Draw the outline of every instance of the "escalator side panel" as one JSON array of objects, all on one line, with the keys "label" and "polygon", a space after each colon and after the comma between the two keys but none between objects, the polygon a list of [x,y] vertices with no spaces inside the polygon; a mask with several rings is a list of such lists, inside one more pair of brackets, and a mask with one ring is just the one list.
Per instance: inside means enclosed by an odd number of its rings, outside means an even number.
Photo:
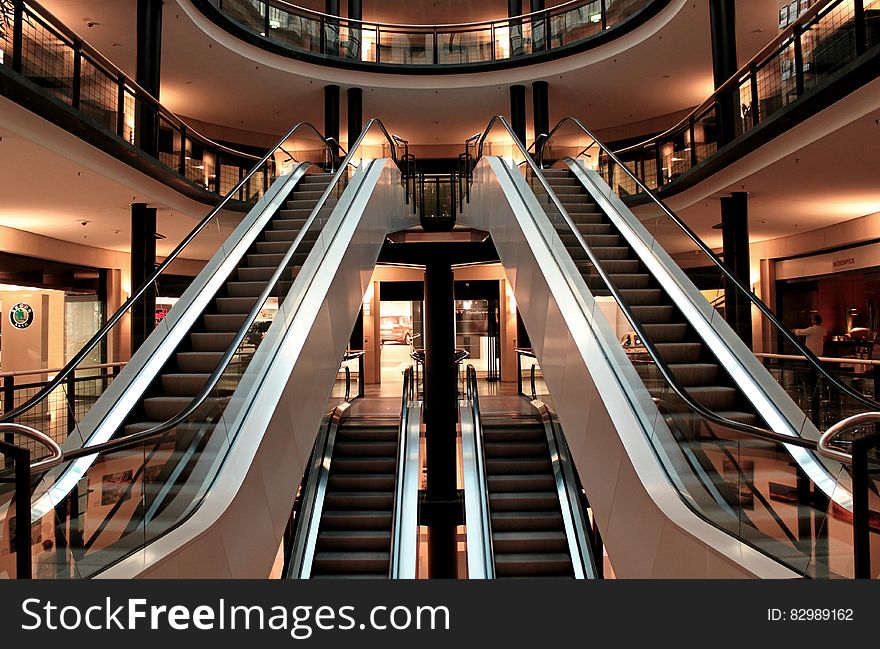
[{"label": "escalator side panel", "polygon": [[791,579],[796,574],[700,518],[684,504],[660,464],[649,438],[668,430],[632,366],[620,373],[629,363],[614,334],[591,295],[576,296],[564,273],[570,271],[553,260],[548,243],[554,238],[537,227],[530,214],[542,214],[543,209],[522,178],[513,177],[499,158],[484,158],[476,168],[471,203],[460,221],[491,233],[550,390],[578,472],[587,491],[612,562],[621,577],[661,578],[666,577],[722,578],[759,576]]},{"label": "escalator side panel", "polygon": [[[569,163],[571,171],[630,246],[639,251],[650,253],[639,255],[643,262],[680,309],[687,310],[688,320],[757,411],[774,431],[818,440],[821,434],[803,411],[790,397],[749,348],[699,291],[693,283],[662,246],[658,245],[647,229],[595,171],[582,169],[577,164]],[[843,491],[832,476],[840,475],[840,465],[795,447],[788,448],[813,481],[845,508],[851,508],[851,498],[841,499]],[[826,469],[822,463],[831,465]]]},{"label": "escalator side panel", "polygon": [[234,441],[220,472],[197,511],[178,527],[101,575],[108,578],[153,577],[205,577],[262,578],[269,574],[287,523],[293,494],[309,458],[350,332],[386,233],[413,225],[417,222],[406,209],[397,169],[389,159],[362,164],[343,195],[258,350],[224,415],[224,423]]}]

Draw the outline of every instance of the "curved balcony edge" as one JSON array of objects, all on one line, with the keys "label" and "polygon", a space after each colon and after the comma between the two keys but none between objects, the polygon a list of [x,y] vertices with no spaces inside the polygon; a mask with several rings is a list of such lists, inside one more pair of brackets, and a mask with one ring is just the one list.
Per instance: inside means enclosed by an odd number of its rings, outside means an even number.
[{"label": "curved balcony edge", "polygon": [[[191,4],[209,20],[221,29],[240,40],[270,53],[303,62],[341,69],[363,72],[405,74],[410,75],[437,75],[486,72],[512,69],[560,59],[588,51],[611,42],[635,30],[659,14],[673,0],[643,0],[643,6],[625,16],[615,24],[610,24],[591,35],[568,44],[504,58],[461,63],[400,63],[365,60],[293,47],[272,39],[241,24],[222,11],[210,0],[190,0]],[[493,22],[514,24],[523,21],[523,16],[497,20]],[[433,60],[438,59],[436,38],[433,44]],[[426,34],[434,35],[433,27],[424,25]],[[595,0],[583,4],[599,4]],[[339,21],[344,23],[348,20],[343,17]],[[544,11],[553,12],[554,7]]]}]

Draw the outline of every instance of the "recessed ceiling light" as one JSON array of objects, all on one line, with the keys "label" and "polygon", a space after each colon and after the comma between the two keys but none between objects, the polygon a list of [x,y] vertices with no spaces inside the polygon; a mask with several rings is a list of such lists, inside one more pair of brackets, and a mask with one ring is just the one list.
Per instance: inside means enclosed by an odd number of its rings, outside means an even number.
[{"label": "recessed ceiling light", "polygon": [[667,74],[661,74],[662,78],[671,78],[671,75]]}]

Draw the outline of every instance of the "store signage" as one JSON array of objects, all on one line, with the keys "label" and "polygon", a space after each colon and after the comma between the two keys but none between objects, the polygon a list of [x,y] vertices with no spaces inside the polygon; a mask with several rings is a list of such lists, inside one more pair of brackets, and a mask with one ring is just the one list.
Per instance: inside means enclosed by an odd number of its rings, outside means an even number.
[{"label": "store signage", "polygon": [[855,257],[848,257],[846,258],[837,259],[832,262],[832,266],[835,270],[849,266],[855,266]]},{"label": "store signage", "polygon": [[819,276],[865,269],[867,268],[880,267],[880,242],[858,246],[854,246],[849,249],[779,261],[776,266],[776,279],[780,280]]},{"label": "store signage", "polygon": [[16,329],[26,329],[31,325],[34,319],[34,312],[31,306],[22,302],[21,303],[17,303],[10,308],[9,317],[10,322]]}]

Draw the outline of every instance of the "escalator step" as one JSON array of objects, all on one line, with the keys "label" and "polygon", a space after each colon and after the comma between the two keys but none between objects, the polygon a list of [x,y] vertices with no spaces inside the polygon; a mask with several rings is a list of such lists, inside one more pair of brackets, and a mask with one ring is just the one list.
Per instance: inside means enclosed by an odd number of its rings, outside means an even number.
[{"label": "escalator step", "polygon": [[206,383],[211,374],[207,373],[173,373],[171,374],[163,374],[161,377],[162,388],[166,396],[188,396],[192,397],[196,395]]},{"label": "escalator step", "polygon": [[190,341],[194,351],[210,352],[225,351],[229,348],[235,337],[236,333],[206,332],[190,333]]},{"label": "escalator step", "polygon": [[530,511],[553,511],[559,509],[559,500],[555,491],[542,491],[538,492],[491,493],[489,499],[492,512]]},{"label": "escalator step", "polygon": [[392,523],[392,511],[335,511],[323,510],[320,526],[322,530],[389,530]]},{"label": "escalator step", "polygon": [[307,217],[302,218],[296,218],[292,219],[276,218],[271,222],[271,228],[274,230],[282,230],[299,232],[307,221]]},{"label": "escalator step", "polygon": [[365,492],[328,490],[325,496],[325,506],[335,511],[356,510],[370,509],[374,510],[391,509],[393,505],[393,492],[389,491]]},{"label": "escalator step", "polygon": [[536,458],[486,458],[486,469],[488,475],[526,473],[536,473],[548,471],[552,471],[552,467],[549,456]]},{"label": "escalator step", "polygon": [[652,342],[657,343],[682,342],[684,341],[688,331],[688,323],[653,323],[642,325],[647,335]]},{"label": "escalator step", "polygon": [[396,465],[396,457],[341,457],[335,456],[332,461],[332,470],[347,474],[362,473],[394,473]]},{"label": "escalator step", "polygon": [[336,457],[381,457],[392,458],[396,457],[397,449],[397,441],[346,441],[339,440],[334,447],[334,461]]},{"label": "escalator step", "polygon": [[328,483],[328,488],[335,491],[393,491],[395,483],[395,477],[393,473],[383,474],[356,474],[342,473],[335,471],[332,465]]},{"label": "escalator step", "polygon": [[518,576],[531,576],[538,577],[548,575],[572,575],[572,566],[568,553],[497,553],[495,557],[495,572],[497,577]]},{"label": "escalator step", "polygon": [[[669,363],[669,367],[683,386],[711,385],[716,381],[718,374],[718,365],[713,363]],[[641,364],[636,366],[637,371],[646,381],[659,381],[663,380],[657,366],[650,364]]]},{"label": "escalator step", "polygon": [[371,427],[354,427],[342,426],[337,433],[337,442],[346,441],[390,441],[396,443],[399,433],[396,428],[379,427],[375,426]]},{"label": "escalator step", "polygon": [[567,537],[563,531],[530,531],[528,532],[495,532],[492,536],[493,549],[497,553],[530,553],[534,552],[547,553],[568,553]]},{"label": "escalator step", "polygon": [[338,531],[320,531],[317,541],[317,551],[341,551],[360,550],[389,551],[391,541],[391,532],[387,530],[360,530]]},{"label": "escalator step", "polygon": [[490,493],[547,491],[555,488],[555,481],[553,475],[549,473],[544,473],[540,474],[497,474],[488,476],[488,484]]},{"label": "escalator step", "polygon": [[204,314],[204,323],[206,331],[212,333],[235,332],[239,331],[246,319],[246,314]]},{"label": "escalator step", "polygon": [[255,304],[258,296],[249,296],[245,297],[221,297],[215,298],[214,303],[216,309],[219,313],[234,314],[247,314]]},{"label": "escalator step", "polygon": [[176,355],[177,364],[180,370],[184,372],[209,373],[213,372],[219,364],[226,350],[222,352],[178,352]]},{"label": "escalator step", "polygon": [[697,362],[700,358],[703,346],[698,342],[662,343],[654,343],[657,350],[664,361],[669,364],[680,363],[692,363]]},{"label": "escalator step", "polygon": [[[230,297],[258,297],[267,287],[267,282],[263,281],[231,281],[226,283],[226,289]],[[281,296],[286,294],[289,290],[292,284],[291,280],[280,280],[275,285],[271,293],[274,296]]]},{"label": "escalator step", "polygon": [[390,552],[363,551],[365,552],[317,552],[314,557],[313,564],[313,571],[336,573],[355,573],[380,574],[384,571],[387,576],[390,560]]},{"label": "escalator step", "polygon": [[502,442],[498,443],[488,442],[484,443],[484,449],[486,458],[545,457],[548,455],[548,448],[546,442]]},{"label": "escalator step", "polygon": [[668,322],[672,319],[674,312],[674,307],[670,305],[653,305],[649,306],[631,306],[631,309],[636,318],[643,324],[656,323],[664,323]]},{"label": "escalator step", "polygon": [[647,305],[659,305],[664,299],[661,289],[652,289],[646,288],[642,289],[620,288],[621,298],[630,306]]}]

